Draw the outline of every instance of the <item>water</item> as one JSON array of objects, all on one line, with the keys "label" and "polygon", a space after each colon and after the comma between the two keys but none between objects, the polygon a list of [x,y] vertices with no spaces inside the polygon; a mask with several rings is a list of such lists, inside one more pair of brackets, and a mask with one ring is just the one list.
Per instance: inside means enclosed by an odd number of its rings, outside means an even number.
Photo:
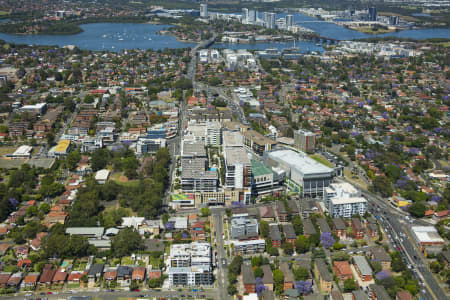
[{"label": "water", "polygon": [[54,45],[61,46],[74,45],[82,49],[119,51],[123,49],[153,49],[155,50],[167,48],[185,48],[194,47],[195,43],[187,43],[179,41],[174,37],[166,35],[156,34],[161,30],[167,29],[169,25],[140,24],[127,23],[96,23],[81,25],[83,32],[75,35],[17,35],[0,33],[0,38],[8,42],[12,43],[34,45]]},{"label": "water", "polygon": [[[197,44],[178,41],[175,37],[156,34],[161,30],[167,29],[170,25],[139,24],[127,23],[96,23],[81,25],[84,31],[75,35],[17,35],[0,33],[0,39],[12,43],[34,45],[54,45],[61,46],[74,45],[82,49],[118,51],[125,49],[145,49],[184,48],[193,47]],[[312,17],[301,14],[294,14],[294,23],[313,30],[322,37],[340,40],[354,40],[372,37],[395,36],[395,37],[419,39],[432,38],[450,38],[450,29],[428,29],[408,30],[377,35],[372,35],[359,32],[331,23],[318,20]],[[275,48],[280,49],[294,46],[293,42],[269,42],[267,43],[243,44],[228,44],[219,43],[214,45],[215,48],[245,49],[262,50],[269,48]],[[302,52],[320,52],[324,49],[312,42],[305,41],[295,42]],[[277,18],[286,16],[288,14],[277,14]]]},{"label": "water", "polygon": [[[405,30],[397,32],[388,33],[376,35],[363,33],[340,26],[330,22],[322,21],[312,17],[302,14],[293,14],[295,23],[301,26],[311,29],[321,36],[326,38],[330,38],[340,40],[354,40],[375,37],[380,37],[391,36],[403,38],[421,39],[436,38],[450,38],[450,28],[423,29]],[[287,13],[277,14],[276,18],[286,17]]]},{"label": "water", "polygon": [[211,47],[216,48],[226,48],[236,50],[240,49],[257,50],[264,50],[270,48],[275,48],[279,50],[286,48],[299,47],[302,53],[313,52],[323,52],[324,48],[315,44],[315,43],[307,41],[297,41],[294,46],[294,42],[276,42],[278,43],[272,42],[264,43],[244,44],[222,43],[216,43]]}]

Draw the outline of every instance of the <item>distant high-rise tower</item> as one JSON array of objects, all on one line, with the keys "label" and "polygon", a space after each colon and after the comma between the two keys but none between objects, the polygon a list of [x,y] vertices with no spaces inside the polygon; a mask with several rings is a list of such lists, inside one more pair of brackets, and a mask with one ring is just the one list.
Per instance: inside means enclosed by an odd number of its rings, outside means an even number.
[{"label": "distant high-rise tower", "polygon": [[208,10],[206,2],[205,4],[200,4],[200,17],[205,18],[209,17],[208,16]]},{"label": "distant high-rise tower", "polygon": [[243,8],[242,11],[242,23],[247,23],[248,21],[249,14],[249,10],[247,8]]},{"label": "distant high-rise tower", "polygon": [[288,15],[285,17],[286,21],[286,27],[288,27],[288,28],[293,26],[294,24],[293,19],[293,15]]},{"label": "distant high-rise tower", "polygon": [[253,10],[249,10],[247,21],[248,24],[254,24],[256,23],[257,15],[257,11]]},{"label": "distant high-rise tower", "polygon": [[369,21],[377,21],[377,11],[376,7],[369,7],[368,12],[368,17]]},{"label": "distant high-rise tower", "polygon": [[268,13],[268,17],[267,28],[274,29],[275,27],[276,14],[274,13]]},{"label": "distant high-rise tower", "polygon": [[298,129],[300,130],[294,131],[294,143],[296,148],[304,152],[313,152],[316,146],[316,137],[314,133],[310,131],[306,130]]}]

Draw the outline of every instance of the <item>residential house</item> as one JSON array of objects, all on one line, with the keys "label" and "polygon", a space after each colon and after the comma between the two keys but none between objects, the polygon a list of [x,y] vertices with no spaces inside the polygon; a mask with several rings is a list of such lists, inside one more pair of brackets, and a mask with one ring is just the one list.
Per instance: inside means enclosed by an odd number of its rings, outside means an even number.
[{"label": "residential house", "polygon": [[115,281],[117,278],[117,268],[111,268],[106,270],[105,271],[103,277],[105,281]]},{"label": "residential house", "polygon": [[389,295],[384,287],[384,286],[376,284],[371,284],[369,287],[369,296],[370,296],[372,300],[392,300],[392,299]]},{"label": "residential house", "polygon": [[294,277],[292,272],[287,262],[284,262],[280,263],[279,269],[283,272],[284,276],[284,291],[294,288]]},{"label": "residential house", "polygon": [[346,225],[342,218],[335,218],[332,220],[333,224],[333,229],[334,233],[338,236],[339,239],[346,239],[347,226]]},{"label": "residential house", "polygon": [[345,281],[347,279],[351,279],[353,278],[353,274],[351,270],[350,265],[348,261],[334,261],[333,266],[334,271],[338,277],[341,281]]},{"label": "residential house", "polygon": [[367,300],[369,299],[368,295],[361,290],[354,290],[353,292],[352,290],[351,297],[352,295],[352,300]]},{"label": "residential house", "polygon": [[42,287],[50,287],[52,283],[53,278],[57,271],[55,268],[54,270],[52,265],[46,265],[43,270],[40,277],[39,282],[39,286]]},{"label": "residential house", "polygon": [[303,220],[303,226],[304,236],[308,237],[314,234],[316,234],[316,230],[310,218]]},{"label": "residential house", "polygon": [[255,293],[256,287],[256,279],[255,279],[253,270],[251,266],[252,265],[247,265],[243,264],[241,268],[242,277],[244,289],[244,293]]},{"label": "residential house", "polygon": [[323,259],[316,259],[314,262],[314,270],[319,282],[319,287],[322,292],[325,293],[329,294],[331,292],[333,284],[333,277],[331,273],[329,272],[328,267]]},{"label": "residential house", "polygon": [[280,201],[277,201],[276,204],[276,208],[278,216],[279,221],[282,222],[287,222],[288,220],[288,213],[285,206],[284,202]]},{"label": "residential house", "polygon": [[146,269],[145,267],[138,266],[133,269],[132,276],[132,280],[143,281],[145,279]]},{"label": "residential house", "polygon": [[299,215],[299,209],[295,200],[288,200],[287,202],[289,210],[291,216]]},{"label": "residential house", "polygon": [[68,274],[67,282],[70,284],[79,284],[81,281],[82,276],[88,273],[84,271],[71,271],[69,275]]},{"label": "residential house", "polygon": [[29,288],[31,289],[36,287],[40,274],[41,273],[35,272],[31,272],[26,275],[22,283],[22,287]]},{"label": "residential house", "polygon": [[397,292],[395,300],[413,300],[413,297],[410,292],[406,291],[400,291],[398,292]]},{"label": "residential house", "polygon": [[269,235],[271,239],[272,243],[272,247],[281,247],[281,243],[282,241],[280,232],[278,226],[278,224],[270,224],[269,228],[270,230]]},{"label": "residential house", "polygon": [[104,265],[102,264],[92,264],[88,271],[87,277],[88,275],[88,281],[90,285],[91,285],[101,278],[103,273],[104,267]]},{"label": "residential house", "polygon": [[68,276],[68,273],[62,270],[63,269],[58,269],[54,276],[52,280],[52,284],[63,285],[64,285],[65,282]]},{"label": "residential house", "polygon": [[372,280],[372,273],[373,273],[372,269],[364,256],[356,255],[358,256],[353,256],[353,260],[355,268],[358,273],[358,274],[362,281],[368,281]]},{"label": "residential house", "polygon": [[128,286],[130,285],[132,276],[133,268],[128,266],[119,266],[117,272],[117,282],[122,286]]},{"label": "residential house", "polygon": [[262,281],[264,285],[269,291],[273,291],[274,285],[273,276],[272,271],[270,265],[262,265],[261,268],[263,271],[263,276]]},{"label": "residential house", "polygon": [[364,237],[364,229],[360,219],[356,218],[352,218],[351,221],[351,225],[353,233],[354,238],[357,239],[363,239]]},{"label": "residential house", "polygon": [[273,209],[272,206],[268,205],[267,206],[263,206],[259,207],[258,208],[259,215],[261,220],[270,223],[275,222],[275,214]]},{"label": "residential house", "polygon": [[324,232],[331,233],[331,230],[327,222],[324,218],[318,218],[317,220],[317,224],[321,233],[326,233]]},{"label": "residential house", "polygon": [[372,260],[378,261],[381,265],[383,270],[390,270],[391,268],[391,261],[392,261],[391,257],[386,251],[383,247],[379,246],[378,247],[374,247],[370,249],[370,255]]},{"label": "residential house", "polygon": [[297,238],[297,236],[294,229],[292,224],[286,224],[282,226],[286,241],[288,243],[292,244],[293,247],[295,247],[295,242]]}]

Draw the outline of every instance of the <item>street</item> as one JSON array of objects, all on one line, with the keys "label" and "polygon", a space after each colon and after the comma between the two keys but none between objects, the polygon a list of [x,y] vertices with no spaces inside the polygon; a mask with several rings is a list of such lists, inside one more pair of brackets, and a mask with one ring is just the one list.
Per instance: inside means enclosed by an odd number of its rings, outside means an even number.
[{"label": "street", "polygon": [[215,233],[216,233],[217,265],[217,267],[218,299],[228,299],[227,287],[228,279],[227,268],[227,264],[222,263],[227,261],[226,251],[224,247],[223,230],[223,212],[219,210],[215,210],[213,213]]}]

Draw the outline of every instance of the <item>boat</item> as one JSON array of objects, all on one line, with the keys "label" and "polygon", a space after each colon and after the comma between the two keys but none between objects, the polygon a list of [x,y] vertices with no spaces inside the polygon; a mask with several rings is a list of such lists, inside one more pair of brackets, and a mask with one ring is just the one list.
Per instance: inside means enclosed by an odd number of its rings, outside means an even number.
[{"label": "boat", "polygon": [[101,37],[106,38],[108,36],[105,34]]},{"label": "boat", "polygon": [[316,46],[322,46],[322,44],[318,43],[316,43]]},{"label": "boat", "polygon": [[119,38],[118,41],[123,41],[124,39],[123,38]]}]

